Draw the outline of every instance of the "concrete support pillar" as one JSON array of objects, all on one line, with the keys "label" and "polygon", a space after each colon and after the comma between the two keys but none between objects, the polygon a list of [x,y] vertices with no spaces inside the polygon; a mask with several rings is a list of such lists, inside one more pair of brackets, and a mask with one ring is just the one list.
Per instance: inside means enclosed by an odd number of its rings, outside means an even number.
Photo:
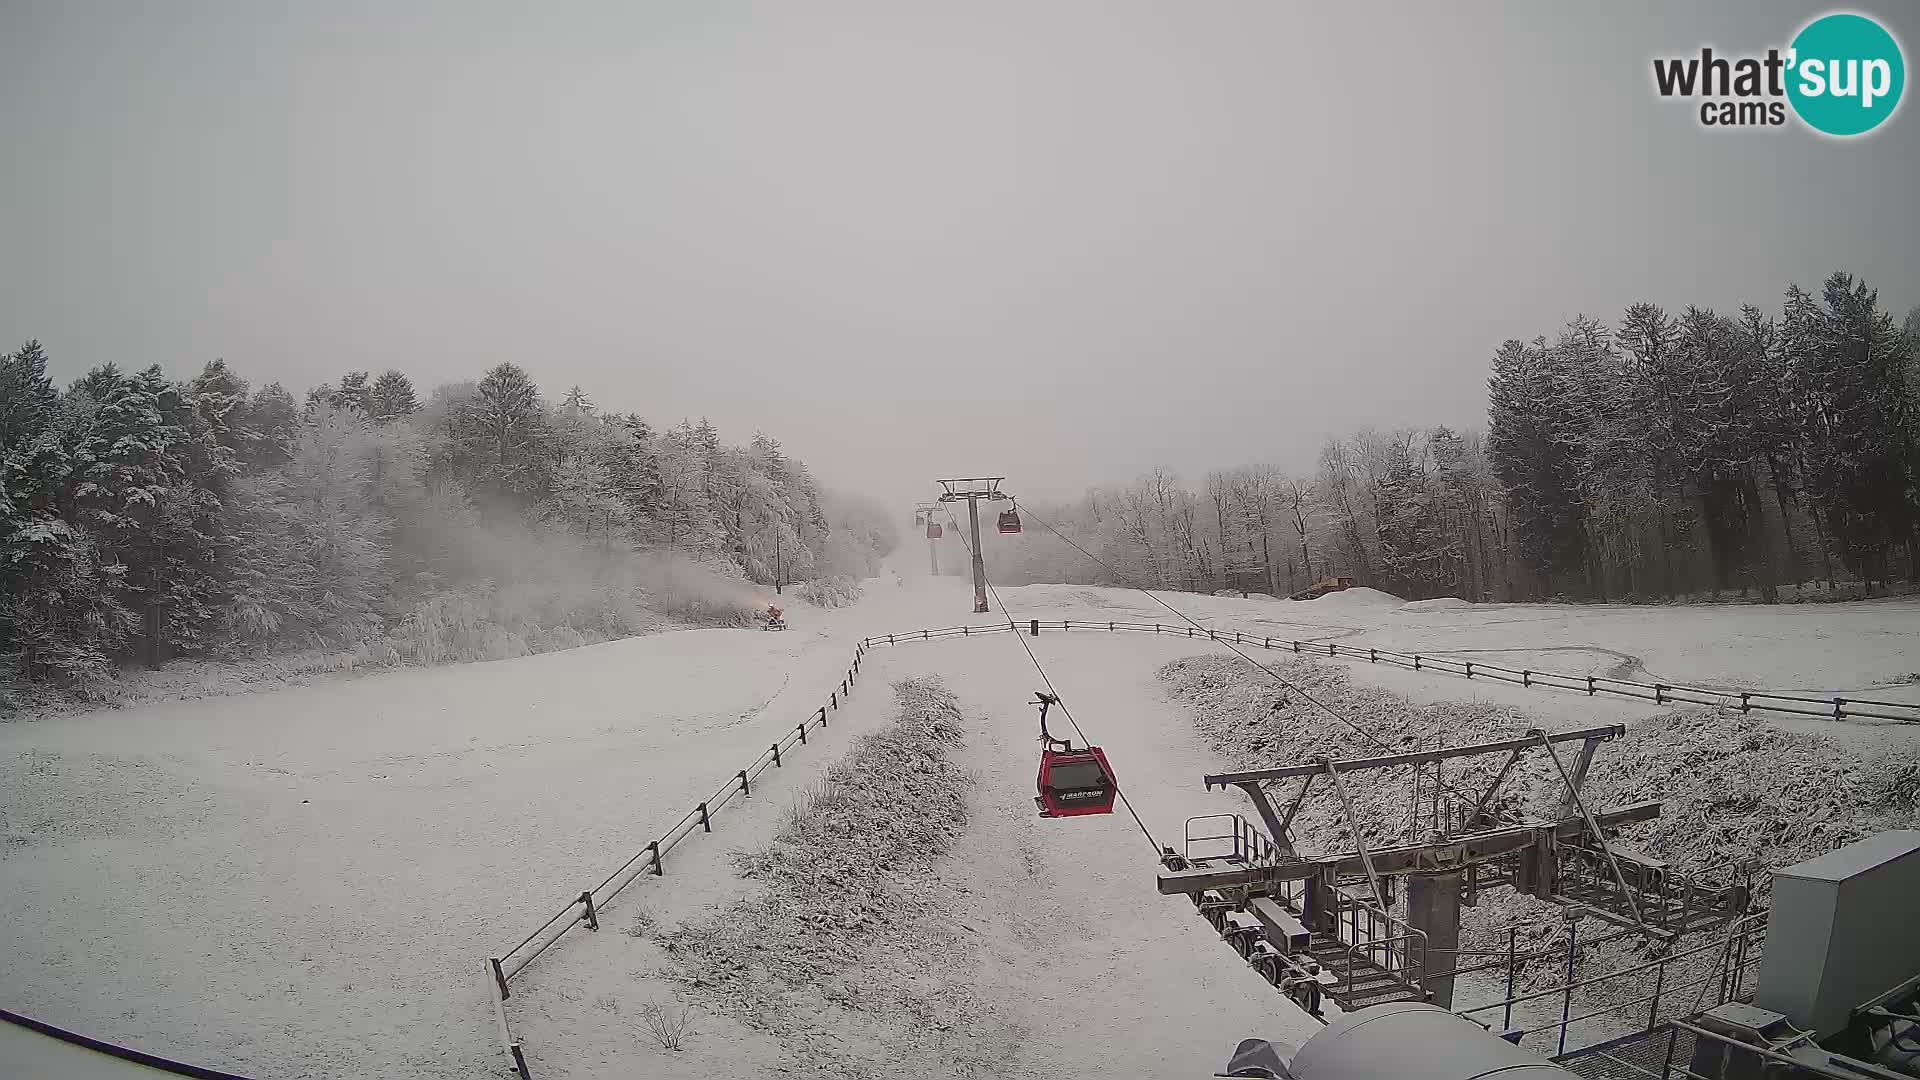
[{"label": "concrete support pillar", "polygon": [[1424,988],[1428,991],[1432,1004],[1451,1009],[1454,978],[1451,974],[1434,977],[1427,972],[1452,972],[1457,966],[1463,874],[1458,870],[1446,873],[1409,875],[1407,905],[1409,925],[1426,934],[1427,949],[1422,972]]}]

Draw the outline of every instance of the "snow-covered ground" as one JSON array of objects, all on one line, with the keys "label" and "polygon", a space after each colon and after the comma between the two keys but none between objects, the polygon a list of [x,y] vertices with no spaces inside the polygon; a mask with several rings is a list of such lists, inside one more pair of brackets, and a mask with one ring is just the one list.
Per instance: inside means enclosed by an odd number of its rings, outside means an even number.
[{"label": "snow-covered ground", "polygon": [[[862,635],[1003,619],[972,614],[964,579],[869,582],[867,599],[842,611],[790,607],[791,633],[692,630],[489,664],[402,671],[243,696],[0,726],[0,1006],[173,1057],[270,1077],[467,1077],[502,1068],[480,965],[605,874],[820,703]],[[784,814],[856,735],[886,722],[891,678],[943,673],[975,726],[963,751],[980,777],[973,823],[945,870],[983,946],[966,976],[981,999],[1034,1034],[1007,1063],[1008,1076],[1117,1066],[1144,1075],[1190,1075],[1216,1066],[1245,1034],[1299,1038],[1306,1022],[1211,935],[1182,900],[1154,896],[1151,854],[1129,817],[1038,822],[1031,809],[1033,667],[1010,635],[874,651],[860,690],[829,732],[672,855],[668,877],[638,881],[607,910],[600,935],[574,934],[527,969],[510,1004],[538,1076],[733,1076],[781,1060],[768,1038],[708,1015],[681,1054],[657,1050],[636,1022],[640,1006],[664,988],[644,978],[647,943],[620,933],[642,913],[671,924],[744,894],[726,855],[772,836]],[[1301,603],[1162,594],[1195,620],[1286,637],[1504,657],[1542,668],[1779,688],[1859,691],[1920,700],[1920,686],[1894,684],[1920,666],[1920,601],[1892,600],[1830,605],[1700,608],[1407,605],[1358,590]],[[1162,662],[1208,648],[1201,642],[1147,636],[1050,634],[1028,639],[1090,736],[1107,746],[1149,829],[1174,843],[1186,816],[1235,808],[1198,785],[1211,763],[1152,675]],[[1426,698],[1510,697],[1555,718],[1641,715],[1649,708],[1360,665],[1354,676]],[[1139,592],[1032,585],[1001,592],[1012,618],[1177,620]]]}]

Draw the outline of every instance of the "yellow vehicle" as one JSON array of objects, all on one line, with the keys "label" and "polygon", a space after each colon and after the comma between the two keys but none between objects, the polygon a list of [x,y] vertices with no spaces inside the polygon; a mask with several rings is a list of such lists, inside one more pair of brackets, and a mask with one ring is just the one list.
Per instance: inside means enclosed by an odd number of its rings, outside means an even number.
[{"label": "yellow vehicle", "polygon": [[1291,595],[1290,599],[1298,601],[1314,599],[1331,592],[1340,591],[1353,587],[1355,583],[1351,576],[1322,577],[1315,581],[1306,589]]}]

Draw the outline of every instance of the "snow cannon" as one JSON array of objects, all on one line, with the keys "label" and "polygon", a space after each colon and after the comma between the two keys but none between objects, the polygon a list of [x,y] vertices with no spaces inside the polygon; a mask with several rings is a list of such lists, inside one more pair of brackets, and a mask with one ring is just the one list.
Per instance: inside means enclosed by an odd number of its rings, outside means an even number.
[{"label": "snow cannon", "polygon": [[1297,1049],[1253,1039],[1242,1041],[1222,1076],[1279,1080],[1480,1080],[1496,1076],[1501,1080],[1576,1080],[1577,1075],[1431,1003],[1401,1002],[1362,1009],[1346,1015],[1314,1035]]}]

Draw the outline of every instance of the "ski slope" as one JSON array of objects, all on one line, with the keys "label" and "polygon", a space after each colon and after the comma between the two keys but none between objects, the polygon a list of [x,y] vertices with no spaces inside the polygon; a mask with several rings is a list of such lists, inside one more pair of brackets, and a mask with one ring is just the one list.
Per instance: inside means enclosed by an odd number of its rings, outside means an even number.
[{"label": "ski slope", "polygon": [[[0,945],[6,956],[0,1006],[145,1051],[261,1077],[470,1077],[503,1068],[480,967],[614,867],[815,707],[862,635],[1012,618],[1178,620],[1139,592],[1047,585],[1001,591],[1008,613],[974,617],[963,579],[887,578],[848,610],[788,609],[794,630],[678,632],[489,664],[400,671],[258,694],[0,726]],[[888,679],[942,673],[978,727],[965,750],[980,779],[975,820],[949,870],[982,947],[962,989],[1032,1035],[1007,1057],[1005,1076],[1035,1076],[1108,1065],[1182,1077],[1217,1066],[1241,1036],[1303,1036],[1305,1020],[1233,957],[1179,899],[1155,896],[1148,845],[1128,816],[1048,822],[1032,818],[1034,668],[1011,634],[871,652],[859,692],[830,732],[674,854],[668,877],[636,883],[604,914],[601,934],[572,934],[515,981],[514,1019],[539,1076],[730,1076],[780,1063],[780,1048],[764,1035],[706,1016],[680,1054],[658,1051],[639,1028],[636,1010],[657,992],[646,941],[619,933],[642,913],[668,923],[743,894],[727,853],[759,842],[855,736],[886,721]],[[1627,663],[1664,678],[1836,692],[1890,686],[1920,664],[1920,605],[1908,600],[1775,608],[1417,607],[1337,595],[1303,603],[1172,595],[1165,599],[1203,624],[1424,651],[1477,650],[1575,674]],[[1027,638],[1091,738],[1104,744],[1155,838],[1176,844],[1185,817],[1236,808],[1198,784],[1210,764],[1152,678],[1159,663],[1209,647],[1186,639],[1090,634]],[[1647,707],[1357,665],[1354,675],[1429,699],[1500,696],[1557,721],[1595,713],[1629,720]],[[1878,693],[1915,699],[1910,682]]]}]

